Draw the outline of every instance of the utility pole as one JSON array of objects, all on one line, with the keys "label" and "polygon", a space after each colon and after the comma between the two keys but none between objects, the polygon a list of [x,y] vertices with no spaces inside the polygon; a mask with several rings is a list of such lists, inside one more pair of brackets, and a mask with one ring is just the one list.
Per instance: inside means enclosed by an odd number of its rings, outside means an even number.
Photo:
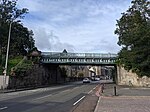
[{"label": "utility pole", "polygon": [[9,50],[10,42],[11,32],[11,28],[13,21],[11,21],[9,25],[9,32],[8,36],[7,49],[6,56],[5,67],[3,73],[4,74],[3,81],[3,89],[5,89],[7,85],[7,70],[8,60]]}]

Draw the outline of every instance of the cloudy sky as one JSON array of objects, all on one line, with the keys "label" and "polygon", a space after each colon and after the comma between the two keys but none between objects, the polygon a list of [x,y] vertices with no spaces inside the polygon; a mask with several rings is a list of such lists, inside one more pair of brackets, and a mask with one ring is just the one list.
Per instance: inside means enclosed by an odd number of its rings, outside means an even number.
[{"label": "cloudy sky", "polygon": [[87,52],[94,53],[117,53],[120,48],[117,44],[118,39],[114,32],[116,28],[116,20],[121,17],[121,13],[126,11],[129,8],[131,0],[18,0],[18,8],[29,8],[29,13],[24,17],[23,24],[27,27],[34,32],[34,37],[37,48],[42,51],[53,51],[62,52],[64,48],[69,52],[78,52],[83,53]]}]

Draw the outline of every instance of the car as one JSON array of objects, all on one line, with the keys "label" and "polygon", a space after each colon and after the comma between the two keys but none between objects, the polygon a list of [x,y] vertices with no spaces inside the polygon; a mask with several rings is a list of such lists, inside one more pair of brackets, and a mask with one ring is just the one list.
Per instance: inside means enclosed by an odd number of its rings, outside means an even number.
[{"label": "car", "polygon": [[90,79],[88,78],[84,78],[83,81],[83,83],[90,83]]},{"label": "car", "polygon": [[100,78],[96,77],[95,79],[96,81],[100,81]]}]

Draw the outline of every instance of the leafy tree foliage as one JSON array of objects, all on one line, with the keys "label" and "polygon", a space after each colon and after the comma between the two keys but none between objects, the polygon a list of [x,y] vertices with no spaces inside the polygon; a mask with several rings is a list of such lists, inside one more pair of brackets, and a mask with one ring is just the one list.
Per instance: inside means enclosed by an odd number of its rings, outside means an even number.
[{"label": "leafy tree foliage", "polygon": [[33,48],[34,48],[34,42],[35,44],[33,37],[33,32],[29,30],[27,29],[29,28],[24,27],[22,23],[21,24],[21,19],[23,19],[25,15],[26,14],[28,13],[28,9],[24,8],[22,9],[18,9],[16,5],[17,5],[17,0],[0,0],[0,54],[1,56],[6,54],[7,44],[8,38],[8,34],[10,25],[11,23],[11,32],[10,49],[10,55],[14,56],[17,55],[25,55],[27,52]]},{"label": "leafy tree foliage", "polygon": [[11,31],[11,41],[10,43],[11,53],[16,54],[22,54],[26,51],[24,50],[30,49],[34,47],[34,40],[32,36],[33,36],[33,32],[28,30],[28,28],[24,27],[20,22],[20,20],[24,18],[24,15],[28,13],[28,9],[25,8],[21,9],[21,10],[16,7],[17,0],[1,0],[0,5],[0,35],[1,39],[0,44],[0,49],[2,50],[2,54],[4,51],[4,53],[6,52],[7,42],[9,27],[10,24],[12,24]]},{"label": "leafy tree foliage", "polygon": [[130,3],[132,3],[132,5],[126,12],[122,13],[122,18],[121,16],[120,20],[117,20],[117,27],[115,31],[115,35],[116,33],[119,37],[118,45],[122,46],[122,48],[120,52],[119,53],[120,64],[121,64],[128,70],[132,70],[132,71],[137,73],[140,76],[147,75],[145,76],[150,76],[150,4],[149,0],[134,0]]}]

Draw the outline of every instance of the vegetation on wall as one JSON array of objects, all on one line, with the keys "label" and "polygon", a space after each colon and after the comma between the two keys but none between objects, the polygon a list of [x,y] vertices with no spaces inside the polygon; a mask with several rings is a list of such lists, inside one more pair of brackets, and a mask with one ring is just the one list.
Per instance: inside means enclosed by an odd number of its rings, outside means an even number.
[{"label": "vegetation on wall", "polygon": [[[32,61],[30,60],[24,60],[23,63],[21,63],[18,67],[17,65],[16,70],[15,68],[13,72],[15,73],[14,76],[21,77],[23,77],[26,73],[26,71],[32,68]],[[12,75],[13,77],[13,74]]]},{"label": "vegetation on wall", "polygon": [[122,48],[120,52],[119,53],[119,63],[124,66],[125,69],[130,70],[131,70],[136,73],[140,76],[145,76],[143,75],[150,76],[150,4],[149,0],[134,0],[130,3],[132,3],[132,5],[126,12],[122,13],[122,17],[118,20],[117,21],[117,27],[114,33],[118,35],[119,42],[118,40],[118,45],[122,46]]}]

